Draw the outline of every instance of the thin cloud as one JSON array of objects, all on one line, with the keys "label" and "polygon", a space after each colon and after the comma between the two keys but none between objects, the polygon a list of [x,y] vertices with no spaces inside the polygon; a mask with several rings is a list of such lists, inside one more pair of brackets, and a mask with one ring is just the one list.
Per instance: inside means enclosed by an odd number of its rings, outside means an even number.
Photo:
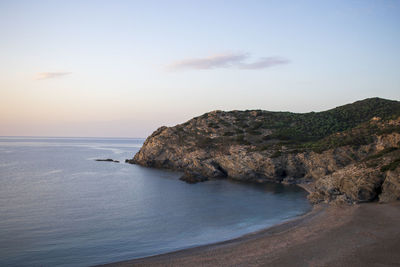
[{"label": "thin cloud", "polygon": [[194,69],[201,70],[220,68],[233,68],[249,70],[255,70],[269,68],[278,65],[287,64],[291,62],[289,60],[281,57],[267,57],[261,58],[254,62],[247,63],[246,61],[249,57],[249,53],[238,53],[234,54],[232,53],[230,54],[223,54],[200,58],[186,59],[172,63],[168,67],[169,70],[181,70]]},{"label": "thin cloud", "polygon": [[206,69],[221,68],[225,68],[230,67],[246,59],[249,55],[240,53],[241,54],[229,54],[215,55],[203,58],[198,58],[181,60],[174,63],[169,66],[169,69],[175,70],[190,69]]},{"label": "thin cloud", "polygon": [[50,79],[57,78],[71,74],[71,72],[43,72],[41,73],[37,73],[35,77],[35,80],[39,80]]},{"label": "thin cloud", "polygon": [[287,59],[279,57],[264,57],[266,58],[261,58],[261,59],[255,62],[251,63],[243,63],[238,67],[241,69],[254,70],[258,69],[262,69],[269,68],[274,66],[286,64],[290,63],[291,62]]}]

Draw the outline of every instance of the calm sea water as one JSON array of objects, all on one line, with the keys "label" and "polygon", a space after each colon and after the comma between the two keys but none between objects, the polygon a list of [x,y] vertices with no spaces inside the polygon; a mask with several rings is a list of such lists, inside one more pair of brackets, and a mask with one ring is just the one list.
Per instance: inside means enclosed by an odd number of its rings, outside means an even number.
[{"label": "calm sea water", "polygon": [[263,185],[252,185],[220,180],[191,185],[179,180],[180,173],[150,169],[124,163],[96,162],[95,158],[113,158],[122,162],[138,151],[144,140],[138,139],[46,138],[14,138],[0,137],[0,266],[86,266],[147,256],[229,239],[275,224],[302,214],[310,208],[305,196],[305,192],[297,187],[273,184]]}]

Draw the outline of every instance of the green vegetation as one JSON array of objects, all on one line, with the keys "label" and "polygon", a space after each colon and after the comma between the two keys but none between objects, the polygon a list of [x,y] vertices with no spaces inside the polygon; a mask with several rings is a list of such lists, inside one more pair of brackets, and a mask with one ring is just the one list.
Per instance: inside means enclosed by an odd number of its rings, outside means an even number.
[{"label": "green vegetation", "polygon": [[387,100],[376,98],[371,98],[322,112],[317,113],[313,112],[302,114],[298,114],[287,112],[264,112],[262,128],[275,130],[271,137],[282,140],[292,140],[298,142],[314,141],[319,140],[331,134],[344,131],[353,128],[362,123],[370,120],[374,117],[379,117],[384,120],[396,118],[400,115],[400,102]]},{"label": "green vegetation", "polygon": [[212,144],[213,146],[213,139],[212,139],[208,137],[204,137],[200,135],[199,135],[197,140],[199,141],[197,142],[199,147],[203,148],[207,148],[211,146]]},{"label": "green vegetation", "polygon": [[221,127],[217,124],[213,122],[212,122],[208,124],[208,127],[216,129],[220,128]]},{"label": "green vegetation", "polygon": [[282,154],[282,152],[278,150],[276,151],[269,157],[274,158],[281,156]]},{"label": "green vegetation", "polygon": [[224,133],[224,136],[232,136],[235,134],[232,132],[228,131]]},{"label": "green vegetation", "polygon": [[221,119],[220,123],[225,126],[228,127],[232,125],[228,122],[223,120],[222,121]]},{"label": "green vegetation", "polygon": [[240,129],[236,129],[236,134],[243,134],[244,132],[244,131]]},{"label": "green vegetation", "polygon": [[372,132],[360,131],[353,131],[349,130],[351,131],[346,131],[341,134],[337,134],[331,135],[325,138],[318,140],[314,142],[307,142],[299,146],[300,147],[306,149],[310,149],[315,152],[320,153],[326,150],[335,148],[343,146],[351,146],[355,148],[372,143],[374,141],[373,137]]},{"label": "green vegetation", "polygon": [[364,161],[370,160],[372,159],[376,159],[381,157],[388,153],[398,150],[400,148],[394,147],[391,147],[384,149],[377,153],[369,156],[364,159]]},{"label": "green vegetation", "polygon": [[263,127],[263,122],[261,121],[256,121],[258,122],[254,122],[250,127],[251,127],[251,130],[255,130],[259,129],[262,125]]},{"label": "green vegetation", "polygon": [[237,134],[236,140],[238,143],[242,143],[244,140],[244,135],[242,134],[238,135]]},{"label": "green vegetation", "polygon": [[381,172],[385,172],[390,170],[391,171],[395,170],[400,164],[400,158],[398,158],[396,159],[390,163],[381,167]]},{"label": "green vegetation", "polygon": [[[355,147],[368,144],[374,141],[374,136],[394,132],[400,132],[400,126],[385,124],[388,120],[400,117],[400,102],[376,98],[370,98],[322,112],[297,113],[285,112],[275,112],[256,110],[222,112],[218,111],[207,113],[193,120],[192,124],[198,128],[197,123],[202,123],[206,120],[207,126],[212,130],[199,133],[186,129],[184,133],[186,139],[194,140],[201,147],[210,147],[211,144],[219,146],[230,144],[252,145],[256,146],[258,150],[263,151],[262,147],[269,147],[269,149],[281,150],[281,153],[292,152],[299,152],[307,150],[312,150],[316,152],[322,152],[328,149],[349,145]],[[211,132],[215,135],[212,139],[206,136]],[[374,117],[380,118],[371,122]],[[185,123],[185,128],[189,125]],[[182,129],[177,129],[179,133]]]},{"label": "green vegetation", "polygon": [[262,132],[255,130],[249,130],[248,133],[252,135],[261,135],[262,133]]}]

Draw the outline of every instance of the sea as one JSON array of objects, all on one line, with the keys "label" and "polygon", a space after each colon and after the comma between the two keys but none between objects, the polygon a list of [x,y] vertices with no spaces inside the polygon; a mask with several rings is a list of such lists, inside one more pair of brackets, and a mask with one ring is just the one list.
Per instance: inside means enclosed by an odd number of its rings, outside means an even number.
[{"label": "sea", "polygon": [[[181,173],[170,171],[153,169],[125,163],[125,159],[132,158],[142,145],[145,139],[115,138],[76,138],[0,137],[0,266],[89,266],[149,256],[231,239],[289,220],[307,212],[311,208],[306,198],[306,192],[296,186],[286,186],[279,184],[249,184],[225,180],[214,180],[196,184],[188,184],[179,180]],[[94,160],[111,158],[121,163],[96,161]]]}]

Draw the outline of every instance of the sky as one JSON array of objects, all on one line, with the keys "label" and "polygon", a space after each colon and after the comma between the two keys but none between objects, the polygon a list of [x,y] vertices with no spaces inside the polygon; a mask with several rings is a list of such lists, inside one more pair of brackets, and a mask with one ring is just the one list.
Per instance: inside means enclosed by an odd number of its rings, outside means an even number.
[{"label": "sky", "polygon": [[377,97],[400,100],[400,0],[322,1],[252,1],[172,1],[84,1],[34,1],[0,0],[0,136],[64,136],[87,137],[145,137],[162,125],[171,126],[213,110],[236,110],[257,109],[298,112],[321,111],[370,97]]}]

